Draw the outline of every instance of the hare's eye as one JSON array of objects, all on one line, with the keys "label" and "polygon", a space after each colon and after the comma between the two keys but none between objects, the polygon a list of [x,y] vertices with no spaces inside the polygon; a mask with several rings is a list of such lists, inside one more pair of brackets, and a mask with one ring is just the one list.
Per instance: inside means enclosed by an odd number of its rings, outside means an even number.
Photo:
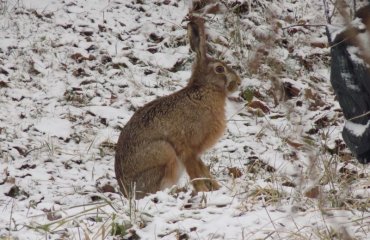
[{"label": "hare's eye", "polygon": [[220,73],[218,74],[223,73],[225,72],[225,68],[222,66],[220,65],[215,68],[216,73]]}]

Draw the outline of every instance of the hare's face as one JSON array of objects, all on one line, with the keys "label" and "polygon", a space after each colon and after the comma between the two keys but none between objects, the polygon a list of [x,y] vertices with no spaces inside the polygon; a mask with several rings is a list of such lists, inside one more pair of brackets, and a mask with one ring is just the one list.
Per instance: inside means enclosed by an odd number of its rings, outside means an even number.
[{"label": "hare's face", "polygon": [[236,91],[240,85],[241,81],[239,77],[232,68],[231,68],[224,63],[219,61],[213,60],[208,65],[208,73],[209,79],[208,77],[207,82],[209,82],[221,88],[228,93],[232,93]]},{"label": "hare's face", "polygon": [[193,66],[193,73],[191,78],[188,84],[210,85],[215,86],[219,89],[227,94],[236,91],[241,82],[239,76],[229,67],[223,62],[214,59],[207,56],[206,40],[206,36],[204,26],[204,19],[199,17],[191,16],[190,21],[188,25],[188,34],[190,43],[190,47],[196,54],[196,60]]}]

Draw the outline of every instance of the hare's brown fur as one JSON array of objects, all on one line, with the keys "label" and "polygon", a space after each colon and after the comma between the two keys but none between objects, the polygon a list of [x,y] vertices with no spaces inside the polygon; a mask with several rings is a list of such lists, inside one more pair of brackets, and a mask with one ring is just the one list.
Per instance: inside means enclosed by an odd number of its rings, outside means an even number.
[{"label": "hare's brown fur", "polygon": [[[225,103],[228,92],[235,91],[236,87],[240,84],[240,80],[233,70],[221,62],[208,58],[206,54],[204,28],[202,19],[196,18],[189,24],[190,38],[192,48],[197,54],[197,59],[194,65],[192,75],[187,86],[179,91],[148,103],[136,112],[122,130],[117,146],[115,165],[116,176],[123,193],[127,196],[133,191],[133,182],[136,186],[136,198],[142,198],[148,193],[153,193],[164,188],[169,187],[177,183],[184,167],[190,178],[194,179],[193,184],[196,191],[206,191],[218,189],[219,185],[212,177],[208,169],[200,159],[201,154],[215,144],[222,135],[225,128]],[[220,65],[224,68],[224,74],[215,74],[215,68]]]}]

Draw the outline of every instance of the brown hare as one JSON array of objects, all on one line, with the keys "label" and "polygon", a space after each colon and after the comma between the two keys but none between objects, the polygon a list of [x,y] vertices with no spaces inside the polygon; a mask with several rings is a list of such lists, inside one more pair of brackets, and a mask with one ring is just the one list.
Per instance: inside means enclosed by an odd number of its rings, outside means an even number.
[{"label": "brown hare", "polygon": [[126,197],[131,195],[135,191],[134,196],[138,199],[155,192],[176,184],[181,175],[184,168],[189,176],[196,191],[203,191],[218,190],[220,186],[200,158],[201,154],[215,144],[222,135],[226,126],[225,115],[225,104],[228,94],[237,90],[240,83],[240,78],[234,71],[223,62],[207,57],[206,40],[204,25],[204,19],[199,17],[191,17],[188,26],[188,33],[191,48],[196,54],[196,58],[188,85],[184,88],[170,95],[155,100],[145,105],[135,113],[122,130],[116,147],[115,166],[116,177],[122,192]]}]

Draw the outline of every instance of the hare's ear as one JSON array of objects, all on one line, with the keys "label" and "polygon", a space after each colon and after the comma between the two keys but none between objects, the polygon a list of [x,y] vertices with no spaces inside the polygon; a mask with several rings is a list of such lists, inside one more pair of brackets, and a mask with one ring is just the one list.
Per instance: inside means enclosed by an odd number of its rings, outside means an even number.
[{"label": "hare's ear", "polygon": [[188,29],[188,35],[190,42],[190,46],[193,51],[196,52],[198,60],[202,61],[206,60],[207,56],[206,55],[206,41],[204,23],[204,19],[199,17],[191,16],[190,21],[187,27]]}]

